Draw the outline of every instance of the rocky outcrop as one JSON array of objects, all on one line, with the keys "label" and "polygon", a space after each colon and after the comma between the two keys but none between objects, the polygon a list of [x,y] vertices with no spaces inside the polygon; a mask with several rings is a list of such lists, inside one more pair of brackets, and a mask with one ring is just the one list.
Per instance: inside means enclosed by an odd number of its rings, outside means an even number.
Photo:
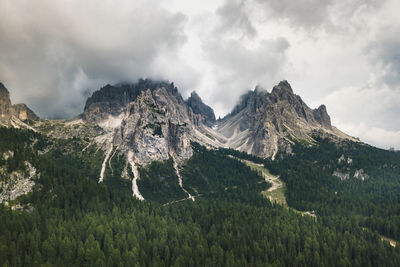
[{"label": "rocky outcrop", "polygon": [[33,120],[38,120],[39,118],[35,113],[24,104],[17,104],[13,105],[11,104],[10,93],[2,83],[0,83],[0,123],[4,124],[8,124],[12,118],[17,118],[17,119],[22,121]]},{"label": "rocky outcrop", "polygon": [[191,157],[192,151],[190,144],[190,136],[192,124],[186,105],[180,95],[176,95],[176,89],[163,86],[154,90],[150,89],[143,91],[137,99],[129,104],[120,126],[116,129],[115,136],[113,140],[114,145],[123,150],[133,150],[137,163],[144,164],[156,160],[166,160],[173,154],[182,159]]},{"label": "rocky outcrop", "polygon": [[25,195],[32,191],[35,184],[35,180],[38,176],[36,168],[32,166],[29,162],[25,161],[26,170],[19,170],[8,173],[5,169],[0,168],[0,203],[7,203],[14,200],[20,196]]},{"label": "rocky outcrop", "polygon": [[195,92],[192,92],[190,96],[186,101],[186,104],[192,109],[193,113],[201,115],[204,123],[209,126],[213,126],[215,124],[216,120],[214,112],[212,108],[205,104],[203,102],[199,95]]},{"label": "rocky outcrop", "polygon": [[10,94],[8,90],[6,89],[2,83],[0,83],[0,121],[4,122],[8,121],[12,113],[11,108],[12,104],[11,106]]},{"label": "rocky outcrop", "polygon": [[22,103],[20,104],[16,104],[12,106],[12,107],[14,111],[14,116],[23,121],[30,120],[39,120],[39,117],[29,108],[24,104]]}]

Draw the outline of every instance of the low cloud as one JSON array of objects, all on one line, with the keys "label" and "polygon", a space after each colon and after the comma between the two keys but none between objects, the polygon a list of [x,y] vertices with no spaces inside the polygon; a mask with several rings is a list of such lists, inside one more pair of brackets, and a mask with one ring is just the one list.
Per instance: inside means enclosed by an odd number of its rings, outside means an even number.
[{"label": "low cloud", "polygon": [[286,52],[289,46],[288,41],[284,38],[280,38],[273,40],[262,40],[256,48],[249,48],[234,40],[217,40],[204,44],[208,47],[206,49],[208,59],[213,63],[211,67],[216,81],[217,88],[224,88],[224,90],[215,90],[211,92],[211,99],[220,101],[217,112],[217,114],[225,113],[230,111],[243,93],[250,89],[254,89],[257,84],[273,84],[279,81],[279,75],[286,64]]},{"label": "low cloud", "polygon": [[218,7],[217,13],[220,17],[221,21],[219,26],[217,29],[219,33],[230,32],[239,34],[239,37],[248,37],[253,38],[257,33],[257,32],[249,16],[247,8],[247,0],[229,0],[224,3],[219,9]]},{"label": "low cloud", "polygon": [[387,84],[393,86],[400,86],[400,24],[395,26],[386,26],[382,27],[376,36],[374,40],[370,43],[366,49],[366,53],[370,56],[373,64],[377,65],[377,71],[379,71],[383,81]]},{"label": "low cloud", "polygon": [[320,100],[321,103],[326,103],[330,115],[331,115],[333,124],[350,135],[358,137],[363,141],[384,148],[395,147],[400,150],[400,117],[397,115],[400,114],[400,91],[392,88],[384,84],[372,84],[362,88],[349,87],[333,92]]},{"label": "low cloud", "polygon": [[106,83],[125,81],[134,81],[140,77],[156,76],[153,62],[163,55],[159,53],[164,49],[174,51],[186,40],[182,29],[186,18],[181,14],[172,13],[160,8],[156,0],[121,1],[117,4],[111,1],[58,1],[44,0],[39,3],[26,0],[6,0],[0,2],[0,16],[2,20],[0,27],[0,79],[8,86],[15,102],[24,101],[41,115],[47,117],[66,117],[78,114],[82,109],[85,99],[85,90],[98,88]]}]

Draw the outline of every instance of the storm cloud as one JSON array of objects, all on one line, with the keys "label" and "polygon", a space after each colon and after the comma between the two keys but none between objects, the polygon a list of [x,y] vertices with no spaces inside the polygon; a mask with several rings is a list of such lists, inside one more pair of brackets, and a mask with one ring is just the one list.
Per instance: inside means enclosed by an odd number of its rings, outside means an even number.
[{"label": "storm cloud", "polygon": [[215,109],[217,116],[223,116],[231,110],[241,94],[260,85],[269,90],[281,80],[286,79],[291,83],[294,90],[313,108],[323,103],[327,106],[333,122],[338,128],[369,143],[385,148],[394,147],[400,150],[400,92],[400,22],[398,18],[399,2],[395,0],[302,0],[298,1],[280,0],[212,0],[197,1],[177,0],[59,1],[2,0],[0,4],[0,80],[10,89],[13,102],[25,102],[39,115],[49,118],[70,118],[82,112],[85,100],[93,91],[108,83],[133,82],[142,77],[174,81],[185,98],[195,89],[205,102]]},{"label": "storm cloud", "polygon": [[91,90],[105,84],[123,81],[134,81],[140,77],[154,76],[157,71],[152,63],[166,50],[170,51],[178,48],[186,40],[183,31],[184,15],[167,11],[159,7],[157,1],[118,1],[118,5],[113,1],[59,1],[43,0],[39,2],[27,1],[6,1],[0,3],[0,37],[0,78],[10,89],[15,100],[28,102],[39,114],[48,117],[62,117],[76,115],[83,107],[86,90]]}]

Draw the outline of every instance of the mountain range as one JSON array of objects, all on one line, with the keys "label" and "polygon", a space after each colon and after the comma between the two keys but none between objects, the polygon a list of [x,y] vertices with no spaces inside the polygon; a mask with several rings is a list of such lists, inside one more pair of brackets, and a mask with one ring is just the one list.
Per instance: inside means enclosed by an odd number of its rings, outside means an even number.
[{"label": "mountain range", "polygon": [[[207,106],[195,92],[185,101],[173,83],[140,79],[137,83],[122,83],[114,85],[107,85],[96,91],[87,100],[82,114],[71,120],[52,121],[40,119],[25,104],[11,105],[9,91],[1,84],[0,89],[1,96],[0,100],[1,124],[19,128],[25,128],[59,138],[65,139],[85,136],[90,132],[86,147],[93,146],[104,151],[104,156],[99,174],[99,182],[103,182],[110,158],[116,153],[126,156],[126,166],[129,165],[134,177],[132,181],[132,192],[139,199],[144,200],[137,185],[137,181],[140,177],[137,166],[145,166],[155,161],[165,161],[172,158],[178,176],[180,176],[178,166],[181,161],[191,158],[193,154],[192,142],[195,142],[210,148],[229,148],[250,154],[258,157],[275,159],[278,151],[282,151],[281,156],[293,154],[292,147],[297,141],[311,145],[315,143],[315,138],[323,137],[336,142],[343,140],[357,141],[331,125],[331,121],[324,104],[316,109],[309,108],[299,96],[295,95],[289,83],[285,80],[273,87],[271,93],[259,86],[243,95],[231,112],[223,118],[216,120],[214,112],[211,107]],[[122,174],[125,178],[130,179],[126,169]],[[49,126],[55,129],[48,131]]]},{"label": "mountain range", "polygon": [[[316,134],[338,140],[345,139],[357,141],[331,125],[331,121],[324,104],[314,110],[310,108],[302,100],[300,96],[295,95],[290,85],[286,80],[274,86],[271,93],[257,86],[254,91],[249,91],[242,96],[232,111],[222,119],[216,120],[214,112],[211,107],[207,106],[195,92],[185,101],[173,83],[140,79],[136,84],[123,83],[112,86],[107,85],[95,92],[87,99],[83,113],[74,119],[65,121],[66,125],[75,123],[82,124],[86,122],[97,124],[105,133],[96,137],[105,146],[112,146],[126,153],[132,151],[136,160],[140,163],[148,163],[154,160],[166,160],[172,154],[179,159],[186,159],[191,157],[190,141],[195,141],[207,146],[231,148],[264,158],[274,158],[279,150],[291,154],[291,145],[295,141],[300,141],[312,144],[314,140],[312,136]],[[25,104],[11,105],[8,89],[1,84],[0,89],[0,108],[2,123],[22,127],[25,121],[36,121],[40,126],[41,120]],[[31,124],[34,129],[36,124]]]},{"label": "mountain range", "polygon": [[399,266],[398,242],[400,238],[400,153],[370,146],[334,127],[324,105],[312,110],[293,90],[287,81],[282,81],[270,91],[258,87],[244,94],[230,113],[221,119],[216,119],[213,111],[194,91],[186,101],[172,82],[141,79],[134,83],[121,83],[102,87],[89,97],[81,114],[68,120],[49,120],[40,118],[24,104],[12,105],[9,91],[0,83],[0,201],[0,216],[2,220],[0,231],[0,265],[25,266],[53,265],[60,266],[270,266]]}]

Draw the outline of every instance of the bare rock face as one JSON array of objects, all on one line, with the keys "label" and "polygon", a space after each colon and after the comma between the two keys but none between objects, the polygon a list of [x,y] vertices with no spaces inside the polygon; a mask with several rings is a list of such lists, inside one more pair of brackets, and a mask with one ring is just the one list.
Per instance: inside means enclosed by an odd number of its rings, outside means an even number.
[{"label": "bare rock face", "polygon": [[4,122],[9,120],[11,113],[12,113],[11,108],[11,103],[9,91],[6,89],[2,83],[0,83],[0,121]]},{"label": "bare rock face", "polygon": [[203,102],[199,95],[195,92],[192,92],[190,96],[186,101],[186,104],[192,109],[193,113],[202,115],[203,120],[206,125],[208,126],[212,126],[215,124],[216,120],[214,112],[212,108],[205,104]]},{"label": "bare rock face", "polygon": [[7,203],[10,201],[14,200],[19,196],[27,194],[32,191],[35,184],[35,180],[38,176],[36,168],[32,166],[29,162],[25,162],[26,170],[24,171],[20,170],[9,173],[0,167],[0,203]]},{"label": "bare rock face", "polygon": [[169,89],[164,86],[153,90],[149,89],[141,93],[134,102],[130,103],[120,126],[116,131],[114,141],[114,145],[119,147],[124,150],[133,150],[138,163],[148,163],[155,160],[166,160],[173,155],[183,159],[191,157],[192,151],[190,144],[191,121],[189,117],[187,108],[182,98],[176,95],[173,89]]},{"label": "bare rock face", "polygon": [[274,158],[278,150],[291,151],[290,147],[294,140],[309,143],[313,143],[312,135],[321,131],[328,135],[339,136],[346,138],[346,135],[332,127],[330,119],[325,106],[321,105],[318,109],[313,110],[306,105],[299,96],[295,95],[290,85],[287,81],[283,81],[273,88],[271,93],[258,87],[254,91],[250,91],[242,97],[240,101],[230,114],[218,122],[218,127],[217,131],[227,138],[227,146],[252,154],[262,157],[270,157]]},{"label": "bare rock face", "polygon": [[259,87],[241,97],[240,101],[230,114],[221,120],[215,121],[215,115],[211,108],[205,105],[195,93],[185,102],[174,85],[167,82],[156,82],[149,80],[140,80],[135,84],[122,84],[114,86],[107,85],[96,92],[87,101],[84,112],[81,116],[82,120],[98,124],[105,132],[96,138],[96,142],[109,154],[116,149],[129,156],[130,160],[136,164],[146,164],[156,160],[167,160],[170,156],[179,161],[191,157],[193,152],[189,142],[194,141],[210,147],[227,147],[232,148],[262,157],[275,157],[278,150],[288,154],[292,153],[292,146],[295,141],[312,144],[314,142],[313,135],[336,138],[338,141],[349,137],[332,126],[324,104],[315,110],[308,107],[299,96],[295,95],[288,81],[283,81],[273,88],[271,93]]},{"label": "bare rock face", "polygon": [[4,124],[8,124],[12,118],[17,118],[17,119],[22,121],[33,120],[38,120],[39,118],[35,113],[24,104],[17,104],[13,105],[11,104],[10,95],[9,91],[8,91],[2,83],[0,83],[0,122]]},{"label": "bare rock face", "polygon": [[[195,114],[189,109],[173,83],[161,82],[155,82],[148,80],[140,80],[137,84],[127,85],[120,87],[113,87],[107,86],[96,92],[89,98],[82,116],[85,120],[97,122],[105,131],[105,135],[96,138],[100,144],[109,143],[123,153],[131,155],[136,164],[145,164],[155,161],[166,160],[173,156],[176,161],[192,157],[192,149],[190,143],[194,125],[201,121],[201,115]],[[111,95],[114,88],[116,95]],[[105,144],[104,148],[110,146]]]},{"label": "bare rock face", "polygon": [[28,108],[25,104],[21,103],[22,104],[17,104],[13,105],[14,115],[15,116],[19,119],[23,121],[30,120],[39,120],[39,118],[32,110]]},{"label": "bare rock face", "polygon": [[[168,84],[165,82],[154,81],[147,79],[141,79],[136,83],[132,84],[128,83],[121,83],[113,86],[108,84],[99,90],[93,93],[92,97],[89,97],[85,105],[84,112],[81,116],[87,121],[98,122],[108,118],[108,115],[117,116],[126,110],[127,105],[136,99],[144,91],[148,89],[153,90]],[[174,87],[172,83],[167,85]]]}]

